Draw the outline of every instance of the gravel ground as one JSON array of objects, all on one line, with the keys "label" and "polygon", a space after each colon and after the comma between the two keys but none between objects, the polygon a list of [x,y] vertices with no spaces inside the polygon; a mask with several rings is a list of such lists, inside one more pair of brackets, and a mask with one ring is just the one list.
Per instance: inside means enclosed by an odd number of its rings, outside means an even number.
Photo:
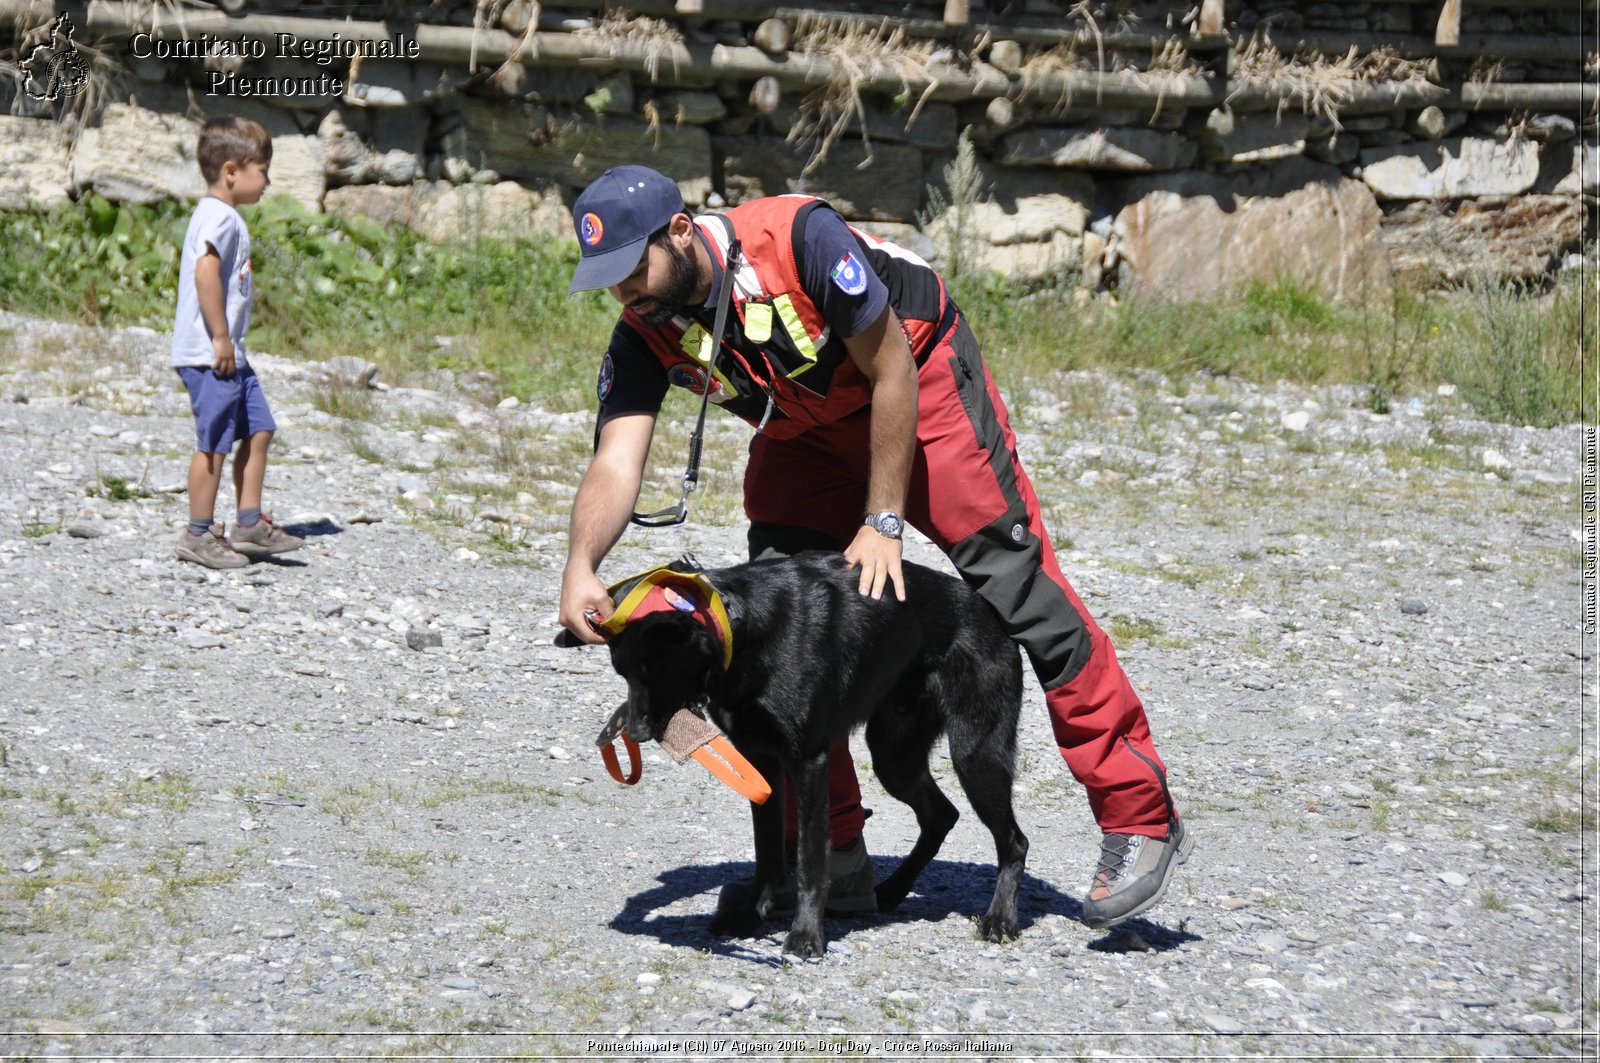
[{"label": "gravel ground", "polygon": [[[969,813],[899,913],[828,922],[829,954],[817,963],[785,963],[780,922],[759,940],[715,941],[704,931],[720,884],[751,869],[746,808],[706,773],[649,749],[642,783],[624,790],[604,775],[592,738],[623,691],[601,651],[552,647],[565,507],[587,446],[590,419],[503,401],[483,378],[366,392],[326,383],[317,367],[261,355],[255,360],[281,421],[267,504],[310,536],[304,551],[227,574],[174,560],[192,429],[157,333],[87,331],[0,314],[0,1051],[8,1058],[683,1056],[870,1054],[902,1058],[1149,1057],[1594,1056],[1594,878],[1581,786],[1595,781],[1593,702],[1581,700],[1579,428],[1526,430],[1479,422],[1447,387],[1372,416],[1356,391],[1080,373],[1015,400],[1013,414],[1070,576],[1112,636],[1141,693],[1199,849],[1149,918],[1100,934],[1077,921],[1098,845],[1085,800],[1054,749],[1038,690],[1025,706],[1017,810],[1032,843],[1020,941],[997,948],[974,933],[993,886],[990,839]],[[629,534],[607,569],[619,576],[692,550],[711,565],[740,559],[737,504],[722,472],[683,529]],[[864,779],[880,876],[910,847],[911,814]],[[708,462],[734,466],[745,429],[723,417]],[[660,432],[665,465],[682,460],[677,426]],[[924,541],[909,556],[943,562]]]}]

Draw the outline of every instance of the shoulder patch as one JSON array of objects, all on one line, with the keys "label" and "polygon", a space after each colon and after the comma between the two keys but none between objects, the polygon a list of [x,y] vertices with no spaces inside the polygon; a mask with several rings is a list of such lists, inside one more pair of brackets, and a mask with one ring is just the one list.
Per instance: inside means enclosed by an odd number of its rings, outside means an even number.
[{"label": "shoulder patch", "polygon": [[612,388],[614,381],[614,366],[611,354],[607,351],[602,360],[598,375],[596,389],[598,398],[602,402],[606,400]]},{"label": "shoulder patch", "polygon": [[830,277],[837,287],[847,295],[858,296],[866,291],[868,282],[865,268],[859,260],[850,252],[846,250],[830,272]]}]

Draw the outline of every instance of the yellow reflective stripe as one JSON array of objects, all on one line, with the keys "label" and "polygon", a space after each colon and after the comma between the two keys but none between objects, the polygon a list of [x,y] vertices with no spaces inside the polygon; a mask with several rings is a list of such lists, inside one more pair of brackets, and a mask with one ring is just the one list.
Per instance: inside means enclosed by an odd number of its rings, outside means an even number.
[{"label": "yellow reflective stripe", "polygon": [[[711,338],[709,332],[696,321],[680,337],[680,348],[691,358],[704,368],[711,360]],[[740,398],[740,393],[728,376],[719,370],[713,375],[722,383],[724,395],[729,399]],[[714,401],[725,401],[714,397]]]},{"label": "yellow reflective stripe", "polygon": [[785,294],[774,300],[773,306],[778,312],[787,333],[800,355],[806,361],[787,375],[788,379],[792,379],[804,373],[815,366],[818,360],[818,354],[810,336],[792,302],[789,295]]}]

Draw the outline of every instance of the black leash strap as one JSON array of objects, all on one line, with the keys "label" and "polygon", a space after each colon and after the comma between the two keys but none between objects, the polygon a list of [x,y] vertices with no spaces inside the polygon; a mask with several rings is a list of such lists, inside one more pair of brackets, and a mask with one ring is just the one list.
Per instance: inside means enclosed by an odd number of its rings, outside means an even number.
[{"label": "black leash strap", "polygon": [[697,488],[702,454],[704,429],[709,401],[726,326],[735,274],[742,252],[740,241],[735,236],[728,246],[714,320],[710,352],[705,370],[705,377],[700,408],[695,428],[690,440],[688,462],[683,479],[681,494],[676,506],[646,514],[632,513],[631,523],[644,527],[665,527],[685,523],[688,510],[687,501],[690,494]]}]

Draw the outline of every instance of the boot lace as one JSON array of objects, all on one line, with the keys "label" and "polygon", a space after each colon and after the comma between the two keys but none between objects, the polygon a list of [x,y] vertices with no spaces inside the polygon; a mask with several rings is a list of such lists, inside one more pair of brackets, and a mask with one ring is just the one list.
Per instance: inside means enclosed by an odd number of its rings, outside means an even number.
[{"label": "boot lace", "polygon": [[1094,877],[1095,886],[1110,887],[1117,879],[1135,850],[1135,835],[1127,834],[1113,833],[1104,836],[1099,862]]}]

